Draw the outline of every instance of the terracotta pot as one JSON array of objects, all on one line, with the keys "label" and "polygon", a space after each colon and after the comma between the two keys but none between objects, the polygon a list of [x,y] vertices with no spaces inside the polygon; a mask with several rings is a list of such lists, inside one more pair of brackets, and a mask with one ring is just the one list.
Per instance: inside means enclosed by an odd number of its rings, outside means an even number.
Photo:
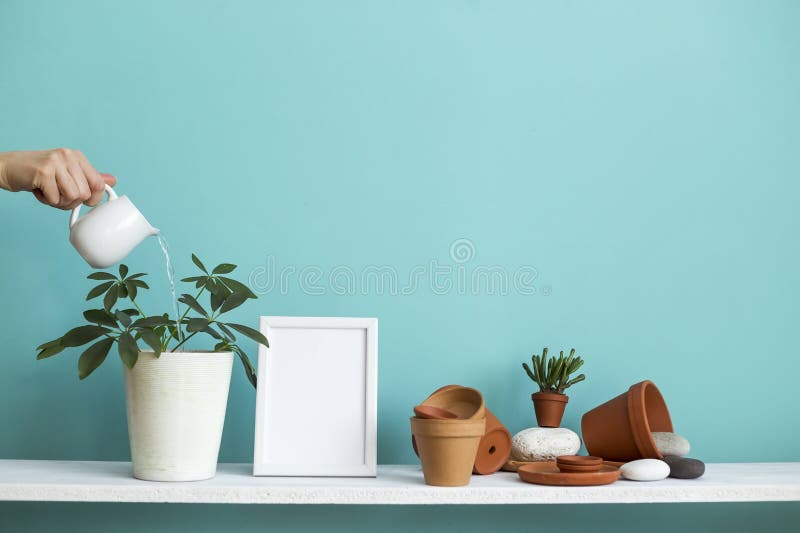
[{"label": "terracotta pot", "polygon": [[667,405],[657,387],[651,381],[643,381],[630,387],[628,391],[589,411],[583,415],[581,424],[584,443],[589,454],[602,457],[607,460],[625,462],[643,458],[653,458],[662,459],[662,455],[658,450],[650,432],[674,432]]},{"label": "terracotta pot", "polygon": [[511,450],[511,436],[509,432],[497,418],[486,408],[486,427],[485,432],[480,442],[473,469],[473,473],[477,474],[486,475],[494,473],[501,469],[509,457]]},{"label": "terracotta pot", "polygon": [[447,420],[425,419],[411,417],[411,430],[418,447],[425,483],[436,486],[463,486],[469,483],[479,444],[485,430],[485,419]]},{"label": "terracotta pot", "polygon": [[459,418],[457,414],[451,411],[430,405],[418,405],[413,408],[414,413],[418,418],[435,419],[454,419]]},{"label": "terracotta pot", "polygon": [[[501,469],[508,459],[511,451],[511,434],[490,410],[485,409],[486,427],[485,434],[481,440],[472,473],[486,475],[494,473]],[[431,396],[443,391],[462,387],[452,384],[438,388]],[[412,434],[412,444],[415,454],[419,455],[415,439]]]},{"label": "terracotta pot", "polygon": [[435,407],[449,411],[456,414],[459,419],[482,419],[485,415],[485,407],[483,398],[480,392],[473,388],[451,385],[439,389],[429,396],[421,405]]},{"label": "terracotta pot", "polygon": [[538,425],[541,427],[559,427],[568,401],[568,396],[560,393],[544,392],[532,393],[532,398]]}]

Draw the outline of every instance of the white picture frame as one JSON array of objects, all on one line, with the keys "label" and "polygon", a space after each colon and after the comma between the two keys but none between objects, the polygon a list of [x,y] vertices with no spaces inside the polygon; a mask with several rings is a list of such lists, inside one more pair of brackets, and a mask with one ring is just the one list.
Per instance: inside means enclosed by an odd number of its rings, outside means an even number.
[{"label": "white picture frame", "polygon": [[253,475],[258,476],[314,476],[375,477],[377,464],[377,383],[378,319],[372,318],[261,316],[260,331],[267,337],[270,347],[259,346],[257,376],[257,395]]}]

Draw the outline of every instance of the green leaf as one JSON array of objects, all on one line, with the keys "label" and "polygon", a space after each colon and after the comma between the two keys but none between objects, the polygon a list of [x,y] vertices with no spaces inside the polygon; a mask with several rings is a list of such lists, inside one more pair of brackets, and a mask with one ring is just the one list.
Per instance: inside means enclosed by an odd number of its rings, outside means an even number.
[{"label": "green leaf", "polygon": [[182,294],[178,301],[187,305],[195,311],[207,318],[208,314],[205,310],[194,297],[188,294]]},{"label": "green leaf", "polygon": [[119,298],[125,298],[129,296],[128,291],[126,285],[123,283],[117,285],[117,294]]},{"label": "green leaf", "polygon": [[36,358],[37,360],[46,358],[57,354],[63,351],[64,347],[62,344],[61,340],[63,339],[59,338],[43,344],[36,348],[41,351],[38,353]]},{"label": "green leaf", "polygon": [[133,280],[144,276],[148,274],[145,273],[137,273],[127,277],[126,280]]},{"label": "green leaf", "polygon": [[98,367],[102,364],[114,342],[113,338],[105,338],[92,345],[84,351],[80,357],[78,362],[79,378],[82,380],[88,376]]},{"label": "green leaf", "polygon": [[104,298],[104,307],[107,311],[111,311],[111,310],[116,303],[118,298],[118,290],[113,286],[106,294]]},{"label": "green leaf", "polygon": [[84,312],[83,315],[88,322],[111,327],[117,327],[117,321],[113,315],[103,309],[92,309]]},{"label": "green leaf", "polygon": [[139,333],[142,339],[147,344],[152,348],[155,353],[157,358],[161,352],[161,343],[160,336],[156,334],[154,330],[150,329],[140,329]]},{"label": "green leaf", "polygon": [[141,288],[148,289],[150,288],[148,284],[145,282],[141,280],[128,278],[128,280],[126,280],[126,284],[129,288],[130,290],[130,286],[133,286]]},{"label": "green leaf", "polygon": [[214,338],[215,339],[219,340],[223,340],[223,337],[215,330],[210,326],[208,326],[202,330],[203,332],[208,334]]},{"label": "green leaf", "polygon": [[189,277],[181,279],[182,282],[192,282],[192,283],[197,281],[206,279],[206,276],[191,276],[193,277]]},{"label": "green leaf", "polygon": [[239,357],[242,363],[247,377],[250,382],[254,388],[257,388],[257,378],[255,370],[252,364],[247,355],[240,347],[236,345],[230,346]]},{"label": "green leaf", "polygon": [[137,286],[132,283],[134,282],[130,282],[126,281],[124,284],[125,288],[127,292],[127,295],[132,302],[136,299],[138,292]]},{"label": "green leaf", "polygon": [[98,280],[117,280],[116,276],[110,273],[101,271],[97,271],[92,273],[87,276],[87,279]]},{"label": "green leaf", "polygon": [[152,317],[140,318],[133,322],[132,328],[151,328],[159,326],[168,325],[172,324],[173,321],[167,317],[161,316],[150,316]]},{"label": "green leaf", "polygon": [[220,322],[216,322],[216,324],[223,333],[230,341],[235,342],[236,338],[235,336],[225,324]]},{"label": "green leaf", "polygon": [[210,297],[212,311],[216,311],[225,301],[233,293],[221,283],[217,283],[212,280],[210,280],[206,285],[211,293],[211,299]]},{"label": "green leaf", "polygon": [[229,289],[233,292],[242,292],[247,294],[249,298],[257,299],[257,297],[251,290],[250,288],[240,282],[228,277],[220,276],[219,275],[218,279],[222,280]]},{"label": "green leaf", "polygon": [[61,342],[64,347],[73,347],[80,346],[104,334],[109,332],[110,330],[104,327],[93,325],[84,325],[72,329],[63,336]]},{"label": "green leaf", "polygon": [[205,273],[208,274],[208,272],[203,264],[197,256],[193,253],[191,257],[195,265],[199,268]]},{"label": "green leaf", "polygon": [[61,345],[62,338],[60,337],[58,338],[47,342],[40,345],[35,349],[39,350],[45,349],[47,348]]},{"label": "green leaf", "polygon": [[187,331],[192,332],[203,331],[209,325],[209,321],[204,318],[191,318],[188,323],[187,327]]},{"label": "green leaf", "polygon": [[98,285],[91,289],[87,295],[86,298],[87,301],[92,299],[104,293],[117,282],[113,281],[110,281]]},{"label": "green leaf", "polygon": [[215,267],[212,272],[212,275],[221,274],[226,274],[230,273],[237,268],[236,265],[231,264],[227,263],[223,263]]},{"label": "green leaf", "polygon": [[134,338],[127,332],[123,332],[118,338],[118,347],[119,355],[126,367],[133,368],[138,358],[139,349]]},{"label": "green leaf", "polygon": [[268,341],[264,335],[260,332],[250,327],[239,324],[229,323],[224,324],[253,340],[268,347],[269,347]]},{"label": "green leaf", "polygon": [[140,312],[136,309],[129,309],[131,308],[123,310],[123,312],[132,317],[139,316],[140,314]]},{"label": "green leaf", "polygon": [[114,314],[115,316],[124,327],[127,328],[131,325],[132,321],[130,316],[119,310],[117,310]]},{"label": "green leaf", "polygon": [[222,305],[220,309],[220,313],[225,313],[230,311],[238,307],[244,303],[248,299],[248,295],[242,292],[235,292],[226,298]]},{"label": "green leaf", "polygon": [[127,266],[124,264],[120,264],[119,269],[120,278],[124,279],[126,275],[127,275],[129,270]]}]

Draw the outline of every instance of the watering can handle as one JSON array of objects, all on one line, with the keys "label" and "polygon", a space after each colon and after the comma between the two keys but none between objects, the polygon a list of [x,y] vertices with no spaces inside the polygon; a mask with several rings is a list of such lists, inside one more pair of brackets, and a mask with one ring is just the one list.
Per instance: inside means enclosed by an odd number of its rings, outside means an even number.
[{"label": "watering can handle", "polygon": [[[72,210],[69,225],[70,229],[78,221],[81,205],[79,205]],[[107,193],[109,201],[118,199],[118,197],[112,187],[107,184],[105,186],[105,192]]]}]

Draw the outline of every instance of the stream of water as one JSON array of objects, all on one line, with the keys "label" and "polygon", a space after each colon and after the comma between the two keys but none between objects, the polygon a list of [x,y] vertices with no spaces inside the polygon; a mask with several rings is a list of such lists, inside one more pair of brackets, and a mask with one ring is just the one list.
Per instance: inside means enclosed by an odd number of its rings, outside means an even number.
[{"label": "stream of water", "polygon": [[[165,259],[166,268],[172,299],[174,314],[175,312],[176,322],[180,320],[180,307],[177,296],[175,281],[175,274],[169,251],[169,245],[167,240],[162,233],[158,233],[157,238]],[[179,343],[183,341],[183,336],[180,324],[178,324],[177,330]]]}]

